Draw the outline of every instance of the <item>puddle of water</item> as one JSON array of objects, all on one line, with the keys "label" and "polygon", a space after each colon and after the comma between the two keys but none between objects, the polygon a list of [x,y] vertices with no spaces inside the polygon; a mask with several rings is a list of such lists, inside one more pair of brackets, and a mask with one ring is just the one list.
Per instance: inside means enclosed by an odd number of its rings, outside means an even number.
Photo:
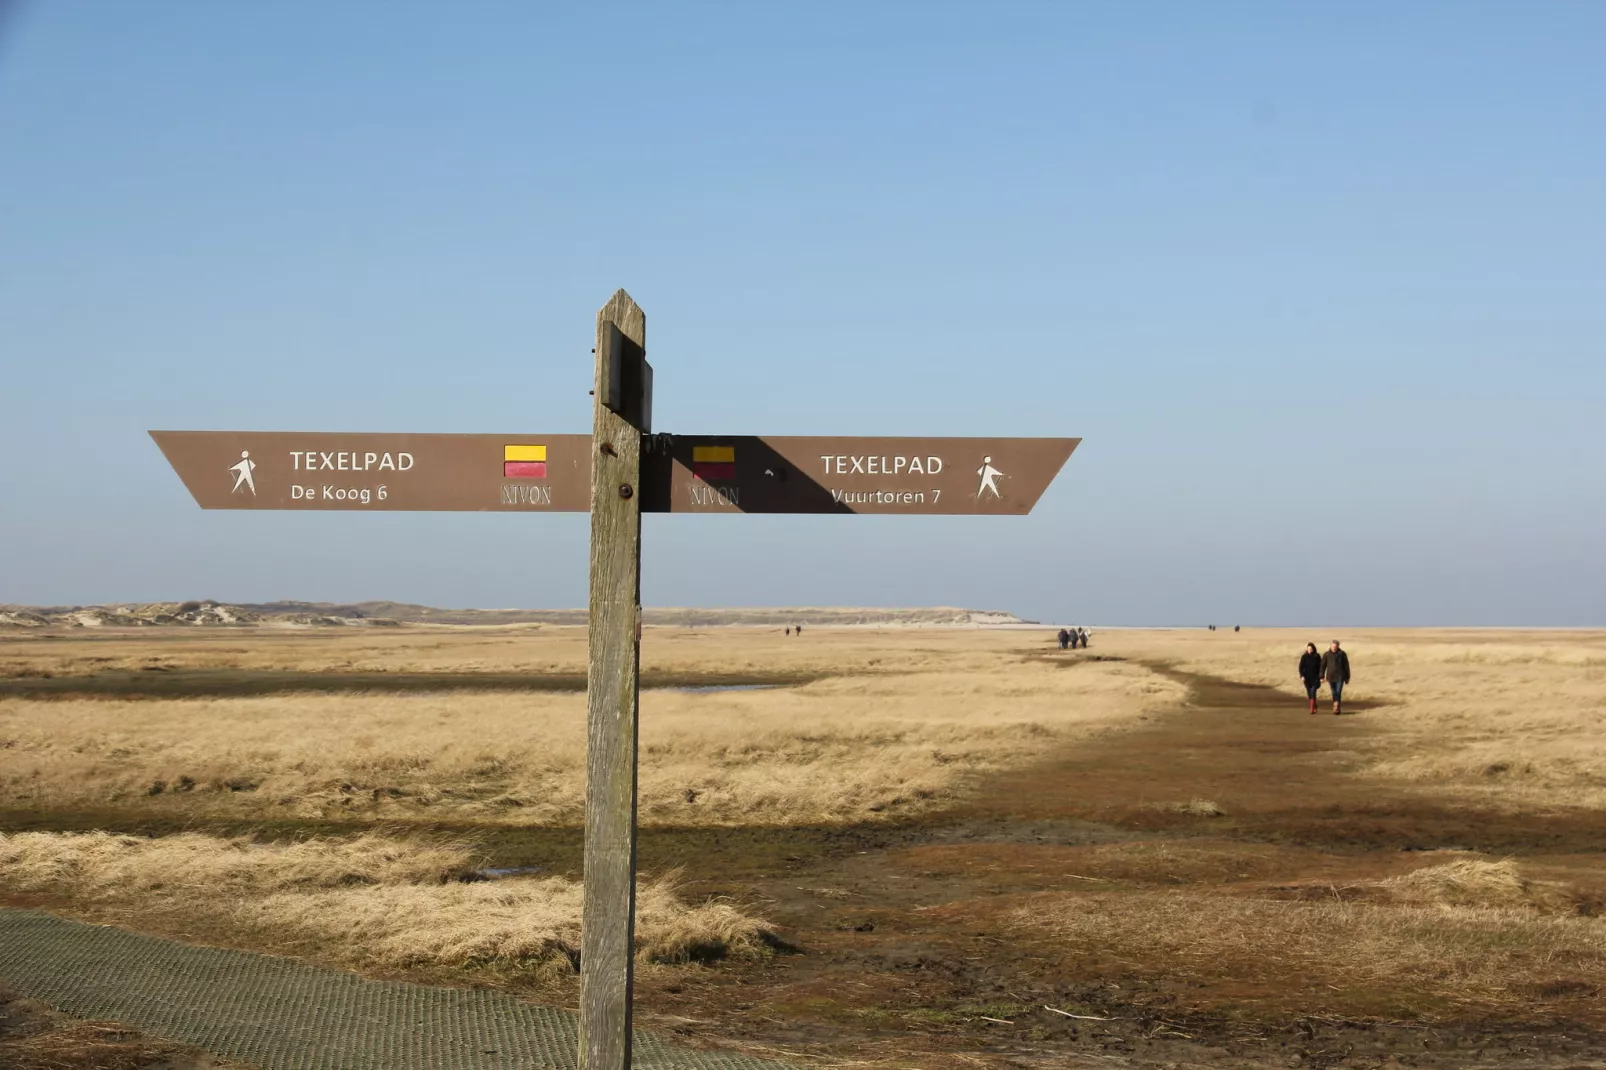
[{"label": "puddle of water", "polygon": [[657,690],[690,693],[707,693],[753,691],[776,689],[782,686],[778,684],[731,684],[729,685],[698,685],[656,688],[650,690]]},{"label": "puddle of water", "polygon": [[533,874],[544,872],[545,867],[539,866],[525,866],[523,867],[489,868],[478,871],[485,876],[492,879]]}]

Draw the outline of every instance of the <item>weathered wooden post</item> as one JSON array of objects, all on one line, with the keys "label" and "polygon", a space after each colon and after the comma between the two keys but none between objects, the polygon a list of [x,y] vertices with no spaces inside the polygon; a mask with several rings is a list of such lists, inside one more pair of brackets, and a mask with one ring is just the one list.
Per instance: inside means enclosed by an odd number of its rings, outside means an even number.
[{"label": "weathered wooden post", "polygon": [[580,1070],[629,1070],[631,1058],[636,831],[641,512],[713,514],[1027,514],[1080,442],[1076,439],[700,436],[661,436],[644,472],[643,437],[650,434],[652,370],[645,360],[645,315],[622,289],[597,314],[593,435],[508,435],[151,431],[152,436],[203,509],[427,511],[591,512],[587,777],[579,1060]]},{"label": "weathered wooden post", "polygon": [[627,1070],[631,1065],[632,996],[635,907],[642,436],[650,431],[650,369],[645,361],[645,315],[622,289],[598,312],[592,447],[588,702],[588,748],[580,998],[579,1063],[582,1070]]}]

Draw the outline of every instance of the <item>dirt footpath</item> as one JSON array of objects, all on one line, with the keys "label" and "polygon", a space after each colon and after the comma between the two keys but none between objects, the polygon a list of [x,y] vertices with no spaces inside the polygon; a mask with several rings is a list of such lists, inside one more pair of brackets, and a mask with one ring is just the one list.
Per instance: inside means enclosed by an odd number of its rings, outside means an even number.
[{"label": "dirt footpath", "polygon": [[[898,829],[774,830],[760,847],[744,835],[643,833],[643,865],[685,864],[705,890],[736,896],[780,924],[797,951],[765,966],[719,968],[690,978],[642,977],[643,1017],[681,1033],[746,1037],[768,1054],[863,1059],[886,1066],[1379,1067],[1606,1067],[1595,964],[1500,946],[1526,937],[1496,931],[1487,954],[1459,930],[1440,934],[1437,912],[1408,904],[1391,913],[1391,879],[1457,859],[1495,873],[1506,856],[1569,874],[1579,917],[1606,891],[1606,813],[1525,814],[1473,810],[1365,782],[1355,772],[1374,746],[1373,719],[1390,716],[1385,699],[1346,703],[1346,716],[1308,715],[1303,701],[1269,689],[1155,668],[1190,686],[1186,705],[1147,724],[997,778],[964,810]],[[1474,968],[1497,951],[1535,976],[1502,978]]]}]

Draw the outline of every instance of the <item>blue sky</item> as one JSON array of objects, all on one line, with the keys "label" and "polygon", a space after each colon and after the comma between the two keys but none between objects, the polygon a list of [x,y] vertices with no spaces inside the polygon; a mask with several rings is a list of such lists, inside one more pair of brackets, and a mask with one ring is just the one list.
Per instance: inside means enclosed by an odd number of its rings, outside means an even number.
[{"label": "blue sky", "polygon": [[573,606],[585,601],[585,516],[201,513],[144,434],[147,428],[564,433],[589,430],[590,333],[596,308],[622,285],[646,308],[658,428],[693,434],[1082,435],[1086,441],[1030,518],[649,517],[643,595],[651,605],[956,604],[1101,624],[1606,624],[1606,452],[1600,432],[1606,391],[1606,79],[1600,76],[1606,5],[1594,3],[814,3],[532,4],[105,2],[17,4],[0,32],[0,602],[49,603],[211,597],[228,600],[389,598],[458,606]]}]

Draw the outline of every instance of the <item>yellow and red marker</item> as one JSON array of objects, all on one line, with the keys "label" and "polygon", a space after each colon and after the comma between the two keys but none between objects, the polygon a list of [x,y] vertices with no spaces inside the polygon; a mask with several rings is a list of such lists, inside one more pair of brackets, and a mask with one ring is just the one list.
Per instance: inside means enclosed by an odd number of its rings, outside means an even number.
[{"label": "yellow and red marker", "polygon": [[692,475],[706,482],[721,481],[729,482],[736,480],[735,450],[733,446],[695,446],[693,450],[692,465]]},{"label": "yellow and red marker", "polygon": [[503,452],[503,477],[513,479],[547,479],[547,447],[543,444],[505,444]]}]

